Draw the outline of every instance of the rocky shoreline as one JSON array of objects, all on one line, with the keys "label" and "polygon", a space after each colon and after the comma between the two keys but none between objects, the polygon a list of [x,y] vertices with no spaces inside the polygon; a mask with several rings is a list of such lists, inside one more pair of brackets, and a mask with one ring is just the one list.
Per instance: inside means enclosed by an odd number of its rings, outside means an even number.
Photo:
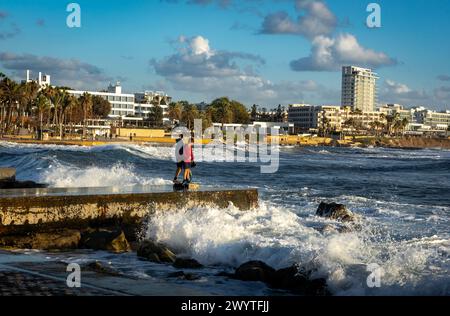
[{"label": "rocky shoreline", "polygon": [[[152,240],[139,240],[133,236],[127,236],[119,226],[106,228],[99,228],[91,227],[83,230],[65,229],[0,237],[0,248],[7,250],[18,249],[31,249],[51,251],[65,251],[79,249],[101,250],[117,254],[128,252],[135,253],[139,259],[162,265],[170,265],[178,270],[166,277],[189,281],[195,281],[200,277],[191,271],[205,268],[201,263],[194,259],[181,256],[165,245]],[[216,275],[227,279],[265,283],[268,288],[286,291],[292,295],[321,296],[327,296],[331,294],[327,287],[326,279],[314,276],[316,271],[312,268],[304,268],[314,264],[308,264],[301,266],[297,264],[277,270],[261,261],[249,261],[235,268],[234,273],[222,272]],[[322,202],[317,209],[316,216],[324,217],[336,221],[336,225],[326,225],[319,231],[326,233],[333,231],[344,233],[358,228],[358,216],[341,204]],[[102,274],[120,276],[118,272],[98,262],[92,262],[88,268]]]}]

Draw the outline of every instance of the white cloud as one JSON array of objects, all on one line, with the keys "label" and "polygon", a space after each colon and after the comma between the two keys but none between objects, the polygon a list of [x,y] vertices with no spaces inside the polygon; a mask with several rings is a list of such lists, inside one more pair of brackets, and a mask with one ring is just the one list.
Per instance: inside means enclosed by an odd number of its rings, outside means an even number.
[{"label": "white cloud", "polygon": [[349,64],[375,68],[388,65],[394,65],[398,62],[382,52],[378,52],[361,46],[356,37],[351,34],[344,33],[339,35],[335,38],[324,36],[317,36],[312,42],[311,55],[291,62],[291,69],[295,71],[337,71],[343,66]]},{"label": "white cloud", "polygon": [[114,78],[107,76],[102,69],[94,65],[80,61],[76,59],[62,59],[45,56],[38,56],[30,54],[18,54],[6,52],[0,53],[0,63],[2,67],[10,71],[18,79],[24,79],[26,69],[29,69],[35,73],[40,72],[46,73],[52,76],[52,83],[57,85],[66,86],[79,89],[84,88],[104,88],[108,82],[113,81]]},{"label": "white cloud", "polygon": [[150,64],[158,75],[171,85],[175,91],[184,91],[197,94],[204,98],[211,99],[225,95],[243,102],[247,104],[260,103],[267,105],[278,103],[286,103],[299,102],[309,95],[328,90],[309,80],[305,81],[287,82],[274,83],[261,76],[254,70],[265,63],[261,57],[245,53],[214,50],[210,45],[209,40],[201,36],[192,37],[190,38],[182,36],[177,42],[181,45],[174,54],[159,60],[151,60]]},{"label": "white cloud", "polygon": [[299,12],[299,15],[296,20],[290,17],[286,12],[282,11],[267,15],[264,19],[260,33],[265,34],[294,34],[304,36],[311,39],[321,35],[327,35],[333,32],[337,25],[337,18],[323,1],[319,0],[296,0],[296,7]]}]

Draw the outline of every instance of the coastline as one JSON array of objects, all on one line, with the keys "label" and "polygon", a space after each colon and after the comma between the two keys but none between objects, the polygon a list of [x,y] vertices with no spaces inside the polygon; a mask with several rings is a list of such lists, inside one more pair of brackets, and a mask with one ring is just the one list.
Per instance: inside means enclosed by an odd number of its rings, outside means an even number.
[{"label": "coastline", "polygon": [[[450,138],[434,138],[412,137],[391,138],[385,137],[356,137],[353,139],[347,138],[344,140],[335,140],[331,138],[318,137],[280,136],[278,141],[281,146],[310,146],[315,147],[319,146],[334,147],[351,147],[362,148],[373,147],[390,148],[411,150],[412,149],[450,149]],[[169,137],[147,138],[138,138],[131,141],[126,139],[102,140],[56,140],[58,139],[40,141],[26,137],[2,137],[0,141],[21,144],[75,146],[94,147],[99,146],[114,145],[137,144],[137,145],[150,144],[165,146],[169,146],[174,144],[175,140]],[[203,140],[203,144],[208,144],[209,140]],[[271,141],[270,135],[267,141]]]}]

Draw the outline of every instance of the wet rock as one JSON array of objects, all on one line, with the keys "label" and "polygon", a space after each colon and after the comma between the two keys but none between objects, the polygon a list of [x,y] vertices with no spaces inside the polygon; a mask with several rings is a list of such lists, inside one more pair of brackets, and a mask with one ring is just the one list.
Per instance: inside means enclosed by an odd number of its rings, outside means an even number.
[{"label": "wet rock", "polygon": [[57,230],[59,231],[36,233],[31,233],[27,235],[9,236],[4,236],[0,237],[0,247],[8,247],[20,249],[52,250],[77,249],[81,238],[80,232],[76,230]]},{"label": "wet rock", "polygon": [[345,205],[341,204],[333,203],[328,203],[322,202],[319,206],[315,215],[345,222],[351,222],[355,220],[355,217],[353,213],[347,209]]},{"label": "wet rock", "polygon": [[182,269],[199,269],[204,267],[204,266],[194,259],[176,258],[176,259],[173,265],[175,268]]},{"label": "wet rock", "polygon": [[41,188],[45,188],[49,185],[37,183],[32,181],[0,181],[0,189],[26,189]]},{"label": "wet rock", "polygon": [[120,273],[108,265],[102,263],[98,261],[97,261],[89,263],[86,267],[90,270],[98,273],[115,276],[117,276],[121,275]]},{"label": "wet rock", "polygon": [[118,253],[127,252],[131,250],[131,248],[122,230],[118,229],[111,230],[103,229],[94,230],[90,229],[82,233],[81,241],[80,243],[82,248],[97,250],[104,250],[113,252]]},{"label": "wet rock", "polygon": [[178,272],[171,273],[167,276],[170,278],[177,278],[183,280],[192,281],[200,279],[200,276],[196,275],[197,274],[186,273],[182,271],[176,271]]},{"label": "wet rock", "polygon": [[291,291],[296,294],[302,295],[313,296],[323,296],[330,295],[327,289],[326,280],[321,278],[315,279],[310,279],[310,274],[300,270],[298,266],[294,265],[293,266],[286,268],[278,270],[275,273],[271,283],[269,284],[272,288],[283,289]]},{"label": "wet rock", "polygon": [[234,278],[244,281],[259,281],[267,283],[271,282],[273,278],[275,273],[275,269],[274,269],[263,262],[259,261],[250,261],[243,264],[236,269],[234,276]]},{"label": "wet rock", "polygon": [[175,263],[176,257],[174,253],[169,249],[163,245],[149,240],[144,240],[139,246],[137,253],[138,256],[149,261],[159,263]]}]

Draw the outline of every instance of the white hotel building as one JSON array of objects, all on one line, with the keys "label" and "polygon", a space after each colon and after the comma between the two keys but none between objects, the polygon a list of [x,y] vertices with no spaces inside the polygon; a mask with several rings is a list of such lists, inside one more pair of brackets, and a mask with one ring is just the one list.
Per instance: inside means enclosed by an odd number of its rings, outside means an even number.
[{"label": "white hotel building", "polygon": [[[170,96],[161,91],[147,91],[140,93],[131,94],[123,93],[121,84],[118,82],[114,85],[110,84],[106,91],[69,90],[68,92],[78,98],[80,97],[85,93],[92,95],[99,96],[111,103],[111,113],[107,116],[111,119],[119,119],[125,122],[132,123],[133,121],[137,125],[147,119],[151,118],[151,108],[157,105],[163,109],[164,117],[164,123],[170,122],[167,117],[167,113],[168,106],[172,99]],[[26,76],[26,82],[30,82],[34,81],[40,85],[43,88],[51,85],[50,79],[50,75],[39,73],[37,80],[32,80],[30,77],[30,71],[27,69]]]},{"label": "white hotel building", "polygon": [[376,82],[379,78],[376,73],[375,73],[370,69],[352,66],[346,66],[342,68],[342,96],[341,105],[344,107],[348,106],[353,108],[355,110],[359,110],[363,112],[373,112],[376,110],[377,98],[377,91]]},{"label": "white hotel building", "polygon": [[67,91],[77,97],[79,97],[85,93],[99,96],[110,102],[111,106],[111,112],[108,116],[113,119],[120,119],[123,121],[130,121],[141,122],[151,117],[151,109],[156,105],[160,106],[163,110],[164,116],[164,123],[168,122],[167,113],[168,106],[171,101],[171,97],[160,91],[156,92],[150,91],[146,91],[142,93],[128,94],[123,93],[120,83],[115,84],[117,85],[110,85],[107,90],[107,92],[83,91],[77,91],[73,90]]},{"label": "white hotel building", "polygon": [[117,118],[136,115],[135,106],[135,98],[134,94],[128,94],[122,93],[122,88],[118,82],[115,86],[109,85],[107,92],[97,92],[87,91],[69,90],[68,92],[78,98],[82,96],[85,93],[89,93],[90,95],[94,95],[99,96],[106,100],[110,102],[111,106],[111,112],[109,117],[113,118]]}]

